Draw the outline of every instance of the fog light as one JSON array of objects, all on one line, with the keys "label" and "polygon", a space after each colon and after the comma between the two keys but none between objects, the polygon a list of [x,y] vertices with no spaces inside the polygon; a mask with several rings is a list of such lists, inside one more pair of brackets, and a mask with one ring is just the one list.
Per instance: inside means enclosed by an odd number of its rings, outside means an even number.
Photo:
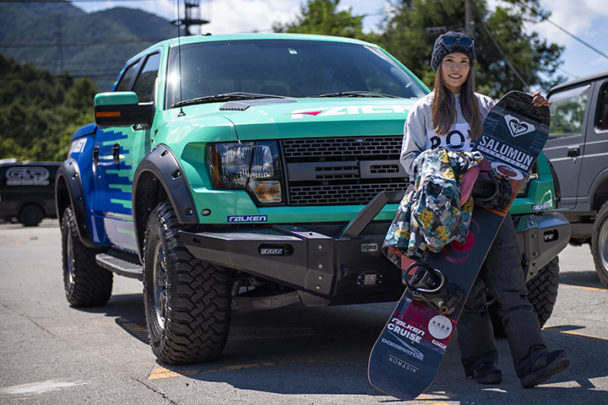
[{"label": "fog light", "polygon": [[251,180],[249,184],[250,189],[261,203],[281,203],[281,186],[279,181],[267,181]]}]

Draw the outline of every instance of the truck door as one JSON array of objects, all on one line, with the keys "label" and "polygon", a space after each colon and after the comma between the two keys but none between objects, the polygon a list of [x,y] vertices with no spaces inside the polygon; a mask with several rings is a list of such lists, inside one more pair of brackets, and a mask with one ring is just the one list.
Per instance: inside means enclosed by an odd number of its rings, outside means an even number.
[{"label": "truck door", "polygon": [[582,150],[581,163],[581,175],[579,181],[577,196],[577,210],[593,210],[593,194],[602,176],[605,177],[608,169],[608,79],[594,83],[594,88],[590,103],[590,110],[589,119],[587,122],[585,144]]},{"label": "truck door", "polygon": [[[107,243],[126,249],[136,251],[137,247],[133,227],[131,196],[133,176],[139,162],[150,150],[150,129],[139,126],[113,127],[100,130],[96,136],[93,153],[96,195],[95,202],[95,215],[102,219],[105,233],[108,239]],[[160,59],[160,53],[152,53],[139,62],[134,63],[126,69],[115,91],[130,90],[136,92],[140,103],[154,101],[154,92]]]},{"label": "truck door", "polygon": [[551,105],[551,125],[549,137],[544,149],[545,153],[553,166],[557,175],[561,199],[561,209],[566,210],[574,208],[577,202],[577,194],[579,174],[581,169],[585,138],[584,128],[590,111],[589,104],[590,94],[592,89],[590,84],[586,83],[578,86],[554,93],[549,98]]}]

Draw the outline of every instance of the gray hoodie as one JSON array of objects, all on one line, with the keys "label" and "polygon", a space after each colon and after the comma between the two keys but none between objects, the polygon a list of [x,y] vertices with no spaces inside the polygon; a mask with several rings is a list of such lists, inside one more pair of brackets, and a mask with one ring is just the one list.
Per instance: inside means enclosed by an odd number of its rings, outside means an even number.
[{"label": "gray hoodie", "polygon": [[[432,104],[434,96],[434,91],[417,101],[410,111],[404,126],[404,136],[400,158],[401,163],[412,180],[414,179],[413,164],[415,159],[422,151],[441,146],[451,150],[460,151],[471,151],[471,140],[469,136],[470,127],[467,121],[463,117],[460,104],[460,95],[455,93],[455,108],[457,112],[457,118],[447,135],[438,135],[433,128],[432,109]],[[494,100],[484,95],[475,93],[480,105],[480,110],[483,120],[495,104]]]}]

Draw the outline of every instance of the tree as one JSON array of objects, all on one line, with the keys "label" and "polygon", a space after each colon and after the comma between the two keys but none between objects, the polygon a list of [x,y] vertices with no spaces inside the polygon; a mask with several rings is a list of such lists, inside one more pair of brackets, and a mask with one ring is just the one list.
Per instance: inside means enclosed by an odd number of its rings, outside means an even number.
[{"label": "tree", "polygon": [[294,22],[284,24],[278,23],[273,24],[273,32],[280,32],[330,35],[354,38],[373,42],[379,38],[373,33],[367,34],[363,33],[363,19],[366,15],[353,16],[351,8],[341,11],[336,11],[341,0],[308,0],[306,5],[301,7],[299,14]]},{"label": "tree", "polygon": [[[493,11],[488,10],[485,0],[472,0],[474,21],[474,35],[476,55],[476,73],[475,77],[477,90],[498,99],[509,90],[530,90],[539,86],[546,92],[551,86],[565,79],[561,77],[550,80],[561,63],[560,58],[564,48],[540,39],[537,33],[526,31],[524,24],[538,21],[537,15],[549,15],[540,9],[538,0],[505,0]],[[430,66],[430,62],[434,41],[438,35],[449,30],[464,31],[465,11],[464,0],[400,0],[390,15],[386,17],[383,33],[379,41],[381,45],[406,65],[429,86],[433,85],[435,76]]]},{"label": "tree", "polygon": [[40,69],[29,63],[22,64],[12,59],[6,58],[0,54],[0,159],[13,157],[22,160],[64,160],[67,155],[72,132],[77,128],[93,121],[93,97],[98,91],[94,82],[87,78],[76,80],[67,74],[53,76],[47,71]]}]

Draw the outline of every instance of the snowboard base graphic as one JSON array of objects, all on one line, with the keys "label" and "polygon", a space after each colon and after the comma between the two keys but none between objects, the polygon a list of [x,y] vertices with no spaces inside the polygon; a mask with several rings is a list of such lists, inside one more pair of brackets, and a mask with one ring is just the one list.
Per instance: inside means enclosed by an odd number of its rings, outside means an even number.
[{"label": "snowboard base graphic", "polygon": [[545,107],[533,107],[531,95],[514,91],[505,95],[490,112],[484,122],[483,131],[474,148],[485,157],[479,165],[481,171],[490,171],[509,182],[511,190],[510,199],[498,207],[485,204],[485,208],[475,205],[468,235],[464,243],[452,242],[439,253],[426,252],[421,262],[410,266],[411,273],[419,272],[422,267],[426,277],[435,278],[438,291],[406,289],[373,347],[369,358],[368,377],[371,384],[381,391],[401,399],[413,399],[425,391],[431,384],[438,370],[456,326],[466,299],[504,218],[544,145],[549,131],[549,109]]}]

